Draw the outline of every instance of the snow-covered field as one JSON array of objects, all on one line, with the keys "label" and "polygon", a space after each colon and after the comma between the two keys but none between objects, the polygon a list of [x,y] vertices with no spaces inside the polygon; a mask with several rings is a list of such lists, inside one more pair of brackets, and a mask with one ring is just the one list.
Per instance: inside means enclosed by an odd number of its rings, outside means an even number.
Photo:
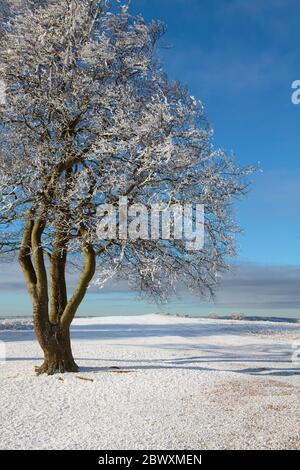
[{"label": "snow-covered field", "polygon": [[30,323],[25,321],[0,321],[0,340],[5,342],[7,362],[0,364],[0,449],[247,449],[300,449],[300,364],[291,361],[298,345],[293,343],[300,339],[300,324],[197,319],[152,315],[135,317],[109,317],[76,320],[72,332],[74,353],[81,370],[79,374],[72,374],[36,377],[32,369],[41,362],[41,353],[35,341]]}]

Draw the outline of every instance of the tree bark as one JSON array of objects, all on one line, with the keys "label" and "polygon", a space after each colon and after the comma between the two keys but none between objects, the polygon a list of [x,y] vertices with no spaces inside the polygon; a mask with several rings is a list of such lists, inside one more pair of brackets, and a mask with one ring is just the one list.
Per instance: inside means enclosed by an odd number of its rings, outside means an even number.
[{"label": "tree bark", "polygon": [[24,273],[27,287],[33,306],[33,317],[35,334],[44,354],[44,363],[39,367],[35,367],[38,375],[45,373],[51,375],[57,372],[78,372],[78,367],[74,360],[71,347],[70,334],[70,326],[79,306],[85,295],[96,268],[96,255],[92,246],[83,242],[84,268],[77,287],[69,302],[67,296],[65,273],[67,253],[67,248],[61,234],[57,232],[56,241],[50,261],[50,286],[51,290],[50,299],[51,310],[49,316],[49,305],[47,272],[44,260],[44,252],[41,239],[46,225],[41,219],[33,220],[34,213],[28,212],[26,219],[25,228],[19,256],[19,261]]},{"label": "tree bark", "polygon": [[45,373],[52,376],[56,372],[64,373],[65,372],[78,372],[78,367],[74,360],[71,348],[70,333],[69,328],[64,329],[59,325],[53,325],[49,324],[49,327],[46,332],[41,332],[36,329],[36,336],[39,337],[41,333],[43,337],[42,345],[40,341],[39,341],[44,353],[44,360],[43,364],[35,369],[38,375]]},{"label": "tree bark", "polygon": [[53,252],[50,259],[50,303],[51,307],[50,314],[50,321],[54,324],[58,324],[68,302],[67,295],[66,278],[65,274],[67,257],[67,246],[66,235],[59,231],[57,231]]}]

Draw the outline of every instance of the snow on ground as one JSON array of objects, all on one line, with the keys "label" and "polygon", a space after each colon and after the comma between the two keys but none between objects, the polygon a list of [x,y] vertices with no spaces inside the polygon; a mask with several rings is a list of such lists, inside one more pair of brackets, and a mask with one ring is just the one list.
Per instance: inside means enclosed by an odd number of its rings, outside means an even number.
[{"label": "snow on ground", "polygon": [[71,374],[35,377],[34,366],[41,363],[41,352],[34,338],[29,321],[1,322],[0,340],[5,342],[8,360],[0,365],[0,449],[250,449],[300,449],[300,365],[291,360],[300,337],[300,324],[198,319],[153,315],[140,316],[76,319],[72,331],[74,355],[81,368],[80,374]]}]

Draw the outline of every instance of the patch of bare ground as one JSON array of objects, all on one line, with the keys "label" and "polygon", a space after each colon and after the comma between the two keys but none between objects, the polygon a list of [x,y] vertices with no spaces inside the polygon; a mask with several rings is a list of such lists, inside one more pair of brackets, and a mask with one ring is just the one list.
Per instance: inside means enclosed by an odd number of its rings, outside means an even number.
[{"label": "patch of bare ground", "polygon": [[218,385],[215,389],[212,390],[210,397],[213,400],[219,401],[220,397],[229,401],[232,400],[237,404],[242,402],[244,399],[248,399],[251,397],[259,397],[282,396],[289,396],[297,392],[297,387],[287,383],[271,379],[259,378],[255,378],[255,379],[244,381],[235,380]]}]

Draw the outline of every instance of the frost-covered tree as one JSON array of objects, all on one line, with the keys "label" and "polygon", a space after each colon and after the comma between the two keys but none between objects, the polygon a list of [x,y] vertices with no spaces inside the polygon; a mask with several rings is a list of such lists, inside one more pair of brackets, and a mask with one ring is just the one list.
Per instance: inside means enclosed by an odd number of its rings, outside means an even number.
[{"label": "frost-covered tree", "polygon": [[[2,20],[0,42],[0,77],[6,88],[6,99],[0,109],[0,250],[2,254],[18,251],[28,290],[32,300],[35,332],[44,354],[44,363],[36,372],[52,374],[56,371],[78,371],[71,350],[69,328],[93,278],[99,283],[111,278],[126,279],[132,287],[155,298],[167,298],[180,284],[203,295],[214,290],[218,274],[227,269],[228,257],[234,254],[234,235],[236,228],[231,220],[230,209],[234,197],[244,192],[246,170],[238,169],[229,157],[212,146],[212,132],[204,117],[202,105],[179,84],[168,80],[156,57],[157,43],[165,29],[160,22],[147,23],[140,17],[130,16],[128,5],[101,0],[54,0],[41,2],[23,2]],[[127,197],[129,207],[134,204],[183,203],[205,204],[205,247],[200,251],[188,251],[183,240],[120,239],[102,240],[97,237],[98,209],[104,202],[116,206],[120,196]],[[83,262],[82,272],[74,292],[68,297],[66,282],[66,264]]]}]

